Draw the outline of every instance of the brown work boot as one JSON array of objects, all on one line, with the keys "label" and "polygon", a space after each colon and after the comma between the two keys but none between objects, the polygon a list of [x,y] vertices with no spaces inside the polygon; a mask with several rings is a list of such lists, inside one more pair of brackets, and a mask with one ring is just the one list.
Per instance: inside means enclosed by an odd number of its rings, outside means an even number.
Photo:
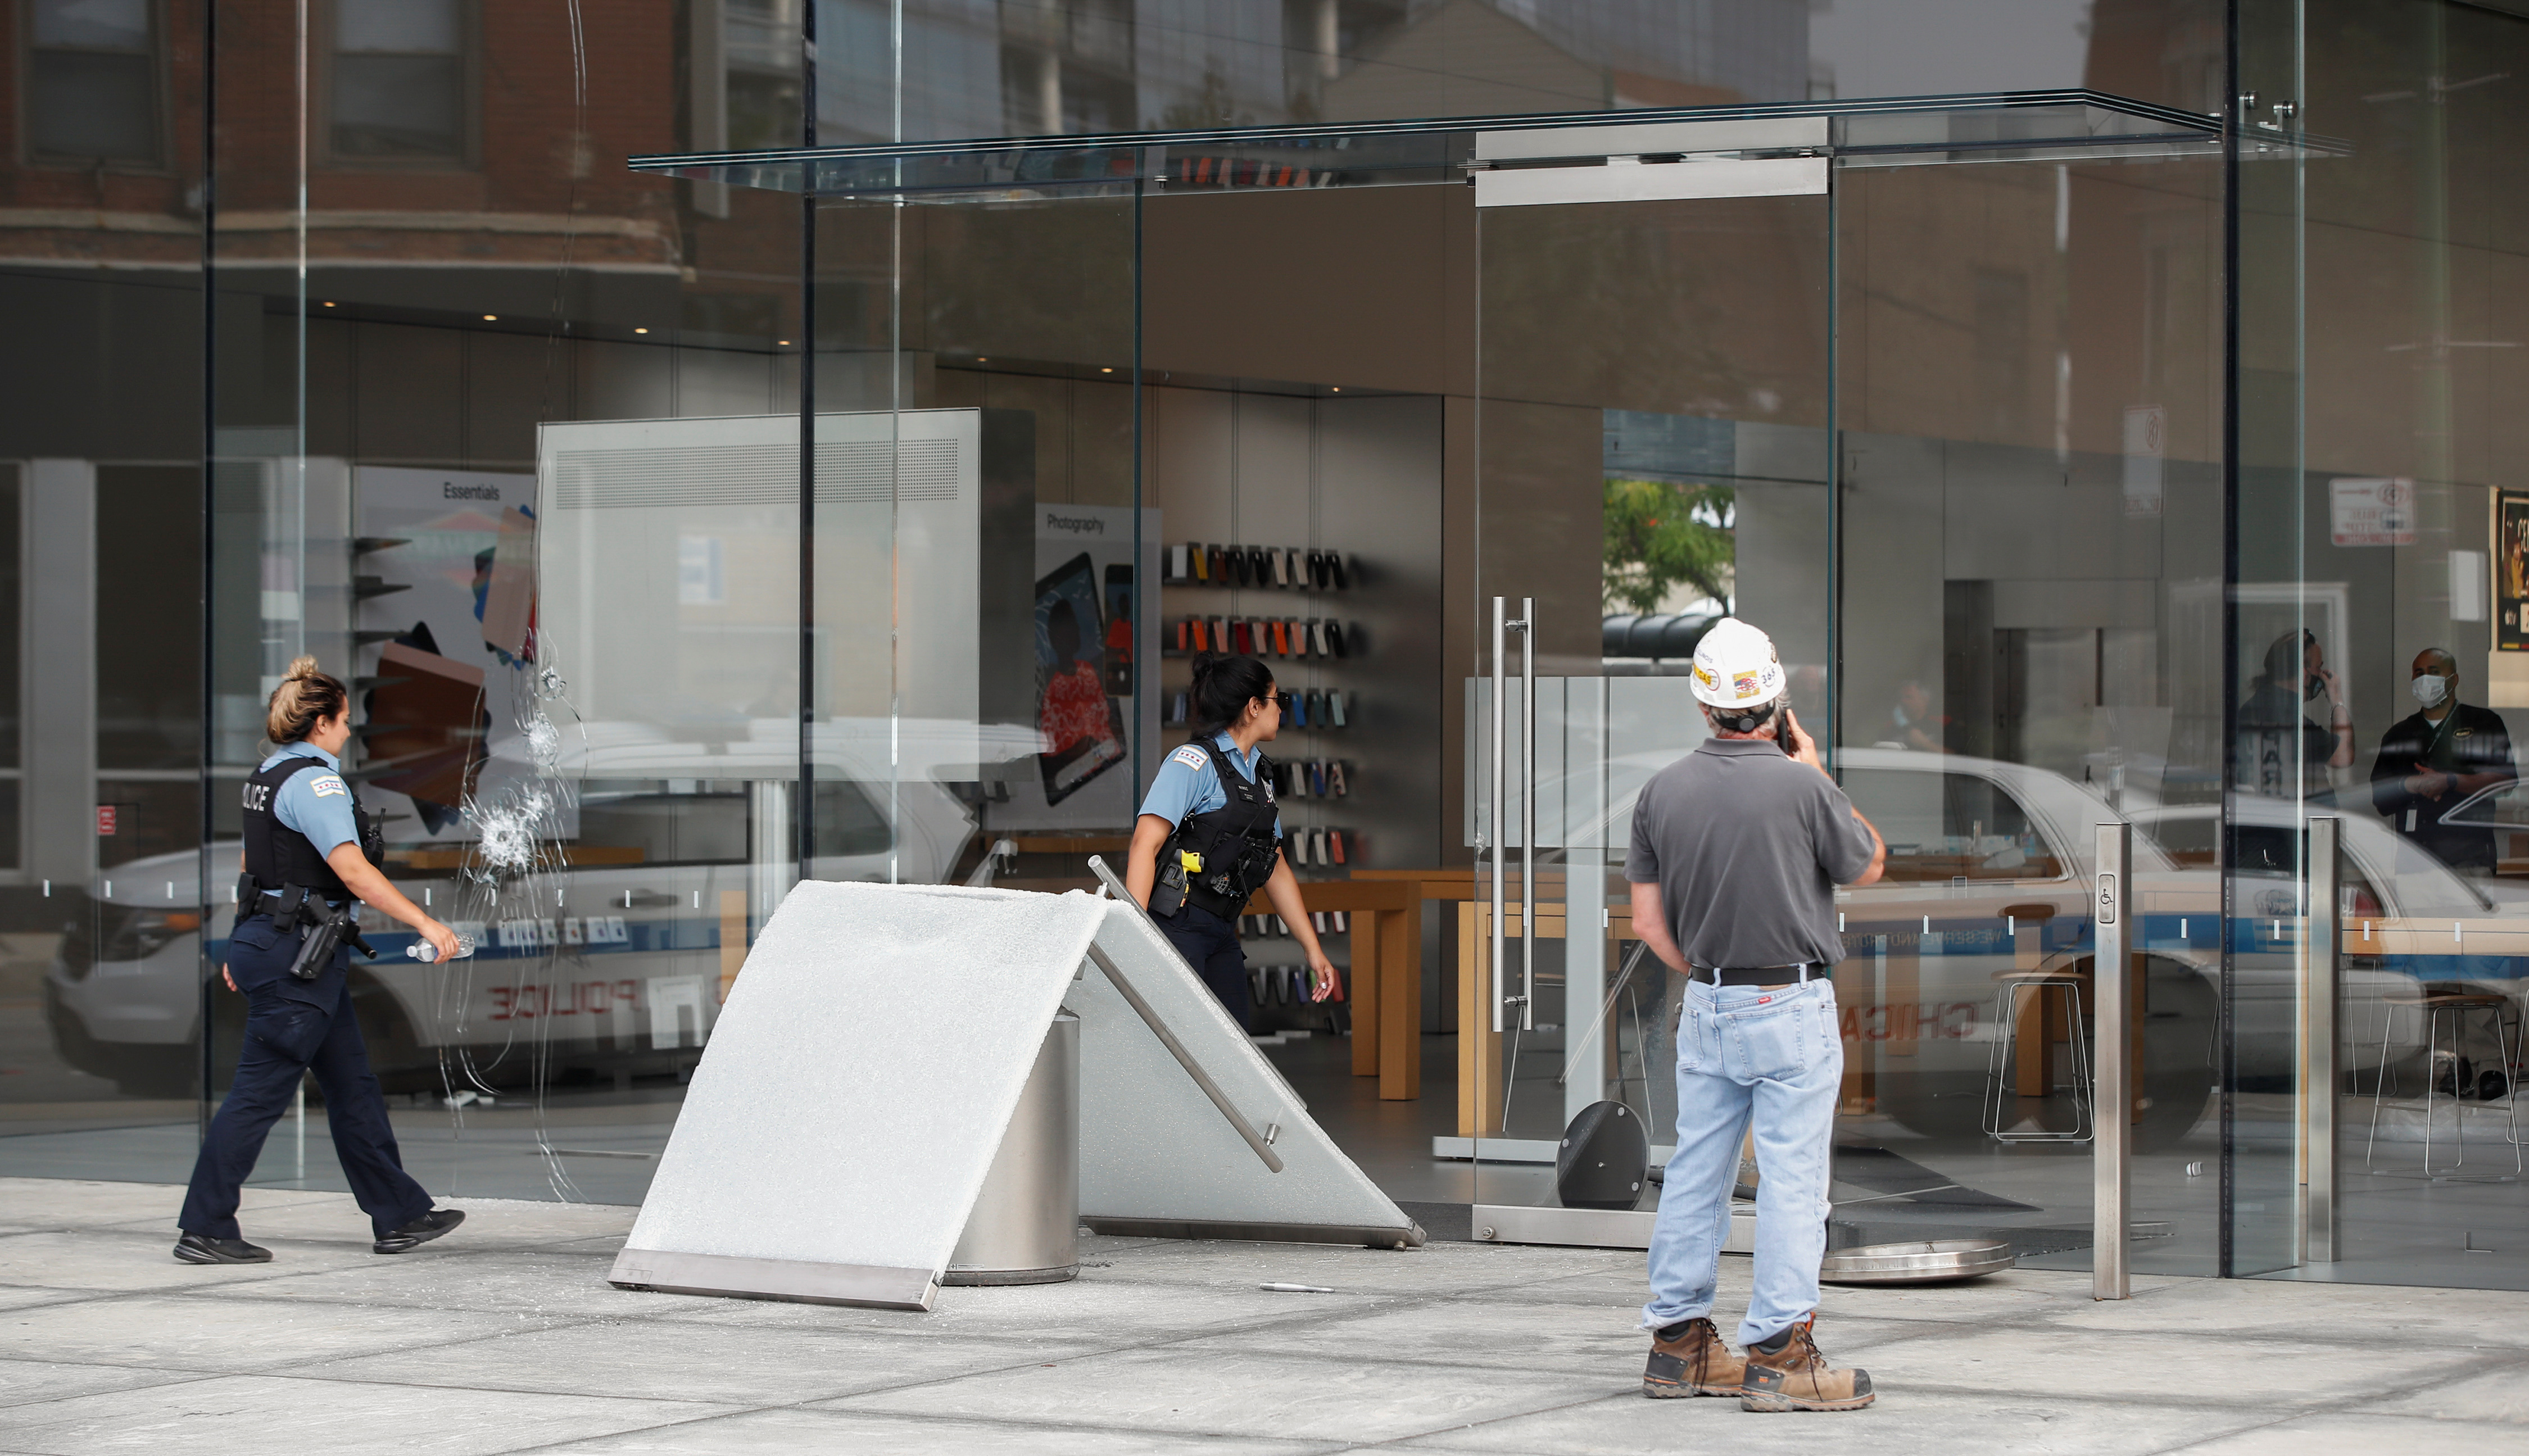
[{"label": "brown work boot", "polygon": [[1757,1344],[1747,1349],[1741,1393],[1743,1411],[1759,1412],[1858,1410],[1876,1399],[1866,1371],[1833,1369],[1816,1348],[1812,1334],[1814,1313],[1779,1334],[1780,1348],[1769,1351]]},{"label": "brown work boot", "polygon": [[1650,1398],[1677,1398],[1702,1395],[1723,1396],[1740,1395],[1744,1358],[1731,1352],[1710,1320],[1698,1318],[1654,1332],[1654,1344],[1647,1360],[1642,1382],[1643,1395]]}]

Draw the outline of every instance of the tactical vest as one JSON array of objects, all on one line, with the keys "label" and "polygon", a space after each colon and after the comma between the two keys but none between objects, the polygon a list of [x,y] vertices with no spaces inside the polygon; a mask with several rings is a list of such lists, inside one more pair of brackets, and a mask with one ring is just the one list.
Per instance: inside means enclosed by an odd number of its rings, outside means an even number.
[{"label": "tactical vest", "polygon": [[1176,906],[1162,907],[1165,891],[1178,878],[1174,872],[1183,866],[1184,901],[1229,920],[1242,913],[1251,896],[1269,879],[1278,861],[1277,811],[1271,786],[1271,762],[1259,754],[1253,781],[1239,771],[1209,736],[1198,741],[1209,755],[1227,797],[1223,807],[1186,817],[1158,853],[1159,886],[1154,890],[1154,914],[1173,916]]},{"label": "tactical vest", "polygon": [[[306,836],[288,827],[273,810],[274,800],[285,782],[297,774],[311,769],[335,773],[322,759],[292,755],[256,772],[245,781],[242,797],[245,877],[259,893],[278,892],[288,886],[298,886],[329,900],[344,901],[352,898],[350,890]],[[353,795],[352,807],[359,847],[373,866],[382,860],[382,835]],[[239,911],[241,917],[256,913],[256,907],[241,893]]]}]

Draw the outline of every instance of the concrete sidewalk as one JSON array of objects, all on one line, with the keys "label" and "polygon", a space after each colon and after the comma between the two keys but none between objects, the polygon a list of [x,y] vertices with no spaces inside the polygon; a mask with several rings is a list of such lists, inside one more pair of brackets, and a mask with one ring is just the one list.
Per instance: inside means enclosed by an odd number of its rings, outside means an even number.
[{"label": "concrete sidewalk", "polygon": [[[52,1453],[426,1451],[1271,1453],[1397,1449],[1499,1453],[1871,1452],[2376,1453],[2397,1441],[2456,1452],[2529,1449],[2529,1295],[2214,1280],[2141,1279],[2131,1303],[2094,1305],[2085,1275],[2018,1270],[1956,1289],[1828,1291],[1818,1329],[1827,1353],[1871,1370],[1882,1399],[1861,1414],[1754,1417],[1728,1400],[1642,1400],[1639,1254],[1450,1244],[1405,1253],[1297,1246],[1088,1239],[1077,1283],[1023,1289],[950,1289],[930,1316],[620,1292],[603,1282],[631,1209],[472,1201],[464,1229],[408,1257],[372,1256],[365,1222],[343,1195],[250,1190],[243,1227],[278,1255],[271,1266],[200,1268],[170,1260],[180,1189],[153,1185],[0,1179],[0,1451]],[[1724,1330],[1747,1294],[1748,1261],[1723,1262]],[[1332,1285],[1331,1295],[1263,1293],[1264,1280]]]}]

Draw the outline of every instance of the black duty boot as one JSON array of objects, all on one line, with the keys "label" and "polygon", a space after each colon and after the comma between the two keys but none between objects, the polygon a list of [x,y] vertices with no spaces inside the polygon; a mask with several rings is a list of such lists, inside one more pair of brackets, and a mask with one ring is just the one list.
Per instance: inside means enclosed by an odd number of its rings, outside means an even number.
[{"label": "black duty boot", "polygon": [[407,1252],[452,1230],[463,1221],[466,1215],[462,1211],[442,1209],[431,1211],[376,1240],[372,1250],[379,1255],[394,1255]]},{"label": "black duty boot", "polygon": [[186,1231],[174,1247],[173,1256],[180,1262],[197,1265],[267,1263],[274,1258],[269,1250],[237,1238],[218,1238]]}]

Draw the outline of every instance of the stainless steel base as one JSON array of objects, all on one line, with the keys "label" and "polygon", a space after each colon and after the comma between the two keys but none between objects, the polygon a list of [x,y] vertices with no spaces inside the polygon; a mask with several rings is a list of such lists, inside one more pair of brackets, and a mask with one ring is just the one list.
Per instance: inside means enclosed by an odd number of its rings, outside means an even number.
[{"label": "stainless steel base", "polygon": [[609,1282],[619,1287],[679,1293],[927,1311],[932,1307],[937,1287],[931,1270],[666,1252],[624,1248],[609,1273]]},{"label": "stainless steel base", "polygon": [[1123,1217],[1084,1213],[1079,1221],[1103,1236],[1358,1245],[1374,1248],[1401,1249],[1423,1247],[1427,1237],[1421,1225],[1409,1222],[1404,1228]]},{"label": "stainless steel base", "polygon": [[939,1281],[942,1286],[979,1287],[1046,1284],[1066,1281],[1077,1277],[1080,1266],[1076,1263],[1059,1267],[1028,1269],[983,1268],[958,1268],[953,1267],[943,1272]]},{"label": "stainless steel base", "polygon": [[1842,1284],[1892,1284],[1955,1281],[1974,1278],[2014,1267],[2017,1259],[2008,1243],[1988,1240],[1938,1240],[1869,1245],[1830,1252],[1821,1263],[1820,1282]]},{"label": "stainless steel base", "polygon": [[[1656,1221],[1656,1210],[1617,1211],[1477,1204],[1471,1210],[1475,1241],[1565,1246],[1647,1250]],[[1755,1222],[1753,1204],[1733,1204],[1730,1232],[1722,1246],[1722,1253],[1753,1253]]]}]

